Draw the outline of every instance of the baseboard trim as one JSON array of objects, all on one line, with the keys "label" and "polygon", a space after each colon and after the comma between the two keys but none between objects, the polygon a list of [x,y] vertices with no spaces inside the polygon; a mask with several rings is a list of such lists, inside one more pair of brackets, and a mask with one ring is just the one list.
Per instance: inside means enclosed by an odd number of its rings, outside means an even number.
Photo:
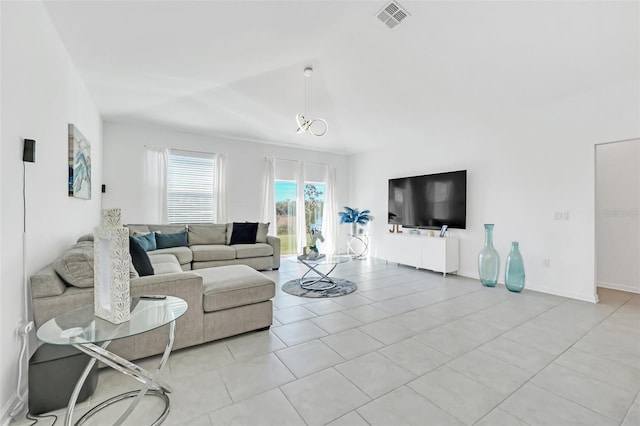
[{"label": "baseboard trim", "polygon": [[588,302],[593,303],[598,303],[597,295],[593,294],[594,293],[589,294],[575,293],[571,292],[559,291],[555,289],[543,287],[538,287],[534,288],[525,286],[525,291],[527,288],[530,290],[548,294],[579,300]]},{"label": "baseboard trim", "polygon": [[600,281],[598,281],[596,286],[600,287],[616,290],[633,293],[638,294],[640,294],[640,286],[636,286],[636,287],[628,285],[619,284]]},{"label": "baseboard trim", "polygon": [[[598,303],[597,295],[593,294],[587,294],[559,291],[555,289],[546,287],[534,286],[525,285],[525,291],[528,290],[558,296],[584,301],[592,303]],[[473,279],[478,280],[478,277],[470,274],[467,274],[463,271],[458,271],[457,275],[462,276]],[[504,286],[504,283],[499,281],[498,284]]]}]

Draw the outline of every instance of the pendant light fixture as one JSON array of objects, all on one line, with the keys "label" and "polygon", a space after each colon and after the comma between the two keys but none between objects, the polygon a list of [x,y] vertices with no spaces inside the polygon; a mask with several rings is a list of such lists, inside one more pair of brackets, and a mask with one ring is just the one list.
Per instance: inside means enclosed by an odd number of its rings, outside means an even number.
[{"label": "pendant light fixture", "polygon": [[305,109],[304,114],[296,114],[296,121],[298,126],[297,133],[301,133],[308,132],[316,136],[322,136],[328,131],[328,126],[327,121],[321,118],[310,119],[306,118],[311,114],[311,101],[309,100],[312,89],[311,80],[313,69],[312,67],[307,67],[304,69],[305,83]]}]

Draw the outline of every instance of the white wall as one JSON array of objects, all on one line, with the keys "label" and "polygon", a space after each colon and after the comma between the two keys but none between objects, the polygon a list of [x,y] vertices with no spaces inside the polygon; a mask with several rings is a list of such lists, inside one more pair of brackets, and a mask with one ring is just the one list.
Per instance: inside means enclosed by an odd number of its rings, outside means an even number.
[{"label": "white wall", "polygon": [[[145,189],[143,183],[144,146],[161,147],[227,154],[228,215],[229,221],[255,221],[261,219],[265,167],[265,156],[285,159],[332,164],[336,166],[336,177],[338,190],[337,199],[338,206],[343,205],[348,198],[348,186],[347,157],[342,155],[243,141],[218,138],[174,131],[155,127],[106,122],[104,128],[105,151],[104,164],[105,168],[104,179],[107,189],[104,199],[104,207],[122,207],[123,223],[145,223],[145,213],[141,208]],[[313,140],[301,135],[301,147],[309,147],[313,143],[322,144],[322,139]],[[272,226],[270,233],[276,232]]]},{"label": "white wall", "polygon": [[[0,424],[7,421],[7,412],[15,397],[18,367],[19,341],[15,334],[16,323],[25,319],[23,270],[22,265],[25,260],[27,276],[51,262],[63,248],[73,243],[79,235],[90,231],[99,221],[100,201],[99,184],[102,179],[102,124],[101,119],[65,49],[40,2],[4,2],[0,3],[1,17],[1,101],[2,121],[0,154],[1,174],[0,259],[0,293],[1,297],[0,322],[0,387]],[[92,144],[93,198],[89,201],[67,197],[68,168],[68,123],[74,123]],[[26,200],[27,204],[26,229],[26,258],[22,256],[23,225],[22,190],[22,147],[24,138],[36,139],[36,163],[26,163]]]},{"label": "white wall", "polygon": [[[370,208],[377,219],[371,225],[373,254],[389,227],[386,223],[387,207],[387,182],[389,178],[464,169],[468,169],[467,230],[452,230],[451,235],[461,239],[460,275],[478,278],[477,255],[484,243],[483,223],[495,223],[494,242],[501,257],[501,282],[504,278],[504,263],[512,241],[519,241],[527,273],[526,288],[595,302],[594,205],[594,145],[605,141],[631,139],[640,135],[640,89],[638,80],[632,80],[566,99],[558,99],[553,105],[542,105],[487,120],[480,126],[473,117],[461,116],[458,121],[435,123],[428,134],[416,134],[413,141],[398,141],[398,146],[407,143],[402,149],[386,149],[350,157],[352,204],[357,207]],[[569,221],[553,221],[555,211],[569,211]],[[549,268],[543,267],[544,259],[549,259]]]},{"label": "white wall", "polygon": [[600,145],[596,146],[596,240],[597,282],[599,286],[640,293],[640,223],[640,140],[634,140]]}]

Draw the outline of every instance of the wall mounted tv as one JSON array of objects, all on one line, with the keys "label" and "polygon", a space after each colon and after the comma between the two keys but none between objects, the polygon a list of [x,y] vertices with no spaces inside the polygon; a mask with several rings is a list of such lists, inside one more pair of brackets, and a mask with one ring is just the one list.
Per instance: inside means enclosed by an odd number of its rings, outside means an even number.
[{"label": "wall mounted tv", "polygon": [[467,170],[400,178],[389,179],[388,204],[388,223],[412,227],[434,229],[438,229],[443,225],[453,228],[466,229],[466,202]]}]

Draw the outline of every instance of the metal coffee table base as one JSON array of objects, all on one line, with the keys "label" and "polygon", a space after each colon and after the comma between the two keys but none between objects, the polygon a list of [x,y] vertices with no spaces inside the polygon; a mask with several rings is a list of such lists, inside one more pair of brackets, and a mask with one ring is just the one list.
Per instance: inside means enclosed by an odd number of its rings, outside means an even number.
[{"label": "metal coffee table base", "polygon": [[163,400],[165,406],[163,411],[160,415],[150,426],[156,426],[161,424],[169,414],[170,408],[170,400],[167,394],[172,391],[170,386],[162,382],[159,378],[172,350],[175,338],[175,321],[169,322],[169,339],[158,368],[155,374],[151,374],[141,367],[105,349],[112,341],[106,341],[99,346],[89,343],[72,345],[92,357],[75,387],[70,399],[65,418],[65,426],[71,426],[73,413],[81,389],[95,362],[100,361],[112,368],[143,383],[143,387],[138,391],[130,391],[111,398],[94,407],[80,418],[75,424],[77,426],[81,425],[98,412],[115,403],[130,398],[135,398],[122,415],[112,425],[117,426],[121,425],[138,405],[145,395],[157,397]]},{"label": "metal coffee table base", "polygon": [[[319,265],[314,265],[301,260],[302,263],[306,265],[309,269],[299,280],[299,285],[303,288],[309,290],[321,291],[331,289],[336,287],[336,282],[331,278],[329,276],[337,266],[335,263],[328,272],[324,273],[318,270],[317,267]],[[314,278],[306,278],[309,273],[314,272],[319,276]]]}]

